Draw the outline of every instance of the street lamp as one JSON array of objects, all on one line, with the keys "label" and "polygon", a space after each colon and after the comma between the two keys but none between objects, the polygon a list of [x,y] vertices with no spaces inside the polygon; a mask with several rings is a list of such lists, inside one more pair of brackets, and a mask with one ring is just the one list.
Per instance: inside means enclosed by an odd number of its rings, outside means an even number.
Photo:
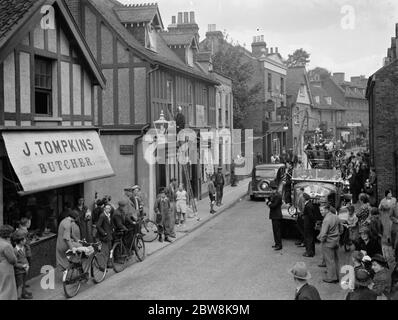
[{"label": "street lamp", "polygon": [[289,129],[289,127],[287,123],[285,125],[284,123],[283,129],[284,131],[288,131]]},{"label": "street lamp", "polygon": [[[170,125],[170,122],[166,120],[164,115],[164,111],[162,109],[159,120],[154,121],[154,124],[157,135],[158,142],[161,143],[165,143],[166,140],[165,135]],[[161,142],[159,138],[159,137],[161,137]]]}]

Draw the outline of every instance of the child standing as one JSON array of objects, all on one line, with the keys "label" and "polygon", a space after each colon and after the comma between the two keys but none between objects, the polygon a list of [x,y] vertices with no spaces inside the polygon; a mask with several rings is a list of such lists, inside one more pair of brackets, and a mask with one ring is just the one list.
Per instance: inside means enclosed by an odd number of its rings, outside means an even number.
[{"label": "child standing", "polygon": [[17,262],[14,267],[18,296],[20,300],[23,299],[29,300],[33,299],[33,295],[26,290],[26,280],[27,274],[29,270],[29,264],[26,253],[26,238],[23,232],[17,230],[12,236],[12,241],[15,246],[14,251],[17,258]]},{"label": "child standing", "polygon": [[209,181],[208,185],[208,189],[210,202],[210,213],[213,214],[217,212],[214,209],[215,202],[216,198],[215,178],[214,174]]},{"label": "child standing", "polygon": [[351,205],[351,206],[348,207],[348,214],[347,225],[349,232],[349,238],[351,242],[355,243],[358,241],[359,235],[359,231],[358,218],[355,213],[355,207]]},{"label": "child standing", "polygon": [[186,215],[188,204],[188,200],[187,193],[184,189],[184,185],[181,183],[176,193],[176,200],[177,220],[177,225],[179,226],[180,224],[183,225],[185,224]]},{"label": "child standing", "polygon": [[[158,224],[159,236],[159,241],[162,242],[164,241],[169,242],[173,242],[169,238],[170,234],[169,230],[171,211],[171,205],[169,200],[166,195],[166,190],[164,188],[159,191],[159,195],[156,201],[154,206],[154,210],[156,214],[156,223]],[[163,234],[165,238],[163,239]]]}]

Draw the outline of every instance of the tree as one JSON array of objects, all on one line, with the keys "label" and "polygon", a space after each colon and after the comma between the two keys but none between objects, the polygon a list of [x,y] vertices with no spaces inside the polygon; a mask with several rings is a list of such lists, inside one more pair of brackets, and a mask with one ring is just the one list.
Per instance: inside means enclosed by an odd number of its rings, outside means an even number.
[{"label": "tree", "polygon": [[[214,71],[222,74],[232,79],[232,88],[234,100],[234,128],[244,128],[242,121],[247,117],[247,111],[250,107],[260,102],[259,98],[259,94],[261,90],[261,84],[259,83],[252,85],[252,78],[255,72],[251,59],[245,59],[245,49],[239,45],[234,45],[226,41],[227,37],[224,33],[224,38],[219,40],[217,51],[212,58]],[[203,49],[211,49],[206,47]]]},{"label": "tree", "polygon": [[286,63],[289,68],[294,67],[303,66],[305,67],[310,61],[310,54],[306,52],[302,47],[301,49],[297,49],[293,54],[289,55],[288,59]]},{"label": "tree", "polygon": [[321,81],[322,80],[323,80],[331,77],[331,72],[324,68],[320,67],[317,67],[312,70],[309,71],[309,74],[312,76],[316,74],[319,75]]}]

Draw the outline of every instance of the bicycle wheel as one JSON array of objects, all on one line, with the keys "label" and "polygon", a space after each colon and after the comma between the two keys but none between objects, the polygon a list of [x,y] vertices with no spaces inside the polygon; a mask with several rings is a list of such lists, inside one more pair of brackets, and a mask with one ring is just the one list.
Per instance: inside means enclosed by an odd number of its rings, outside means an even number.
[{"label": "bicycle wheel", "polygon": [[128,257],[127,251],[124,245],[123,245],[119,242],[113,246],[111,253],[111,257],[113,268],[116,273],[120,273],[121,272],[126,268]]},{"label": "bicycle wheel", "polygon": [[107,261],[106,257],[102,254],[101,253],[97,253],[93,258],[91,262],[91,273],[93,280],[96,284],[100,283],[105,279],[107,272]]},{"label": "bicycle wheel", "polygon": [[80,289],[81,285],[81,273],[80,269],[76,268],[70,268],[66,270],[65,269],[63,276],[63,287],[66,298],[71,298],[75,297],[78,293]]},{"label": "bicycle wheel", "polygon": [[137,259],[141,262],[145,259],[145,243],[142,236],[140,235],[136,235],[133,240],[133,242],[132,246],[136,255]]},{"label": "bicycle wheel", "polygon": [[156,223],[150,220],[144,220],[141,227],[141,232],[144,242],[152,242],[158,238],[158,228]]}]

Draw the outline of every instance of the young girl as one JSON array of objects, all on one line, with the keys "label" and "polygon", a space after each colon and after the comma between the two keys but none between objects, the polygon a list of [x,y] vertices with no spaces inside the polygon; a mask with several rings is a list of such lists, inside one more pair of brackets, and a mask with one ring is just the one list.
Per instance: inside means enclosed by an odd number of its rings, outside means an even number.
[{"label": "young girl", "polygon": [[177,220],[177,225],[184,225],[187,211],[188,203],[188,198],[187,193],[184,189],[184,185],[181,183],[176,193],[176,200]]},{"label": "young girl", "polygon": [[359,235],[359,231],[358,218],[355,213],[355,207],[353,206],[349,206],[348,209],[349,215],[348,213],[347,225],[349,232],[349,239],[354,243],[358,241]]}]

